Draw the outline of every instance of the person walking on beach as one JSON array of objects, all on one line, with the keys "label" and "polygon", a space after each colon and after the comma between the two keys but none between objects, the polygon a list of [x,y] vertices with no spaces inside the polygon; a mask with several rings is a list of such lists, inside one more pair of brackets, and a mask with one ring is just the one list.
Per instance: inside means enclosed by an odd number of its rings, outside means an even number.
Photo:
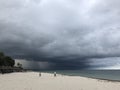
[{"label": "person walking on beach", "polygon": [[54,72],[54,77],[56,77],[56,72]]},{"label": "person walking on beach", "polygon": [[41,71],[39,74],[39,77],[41,77]]}]

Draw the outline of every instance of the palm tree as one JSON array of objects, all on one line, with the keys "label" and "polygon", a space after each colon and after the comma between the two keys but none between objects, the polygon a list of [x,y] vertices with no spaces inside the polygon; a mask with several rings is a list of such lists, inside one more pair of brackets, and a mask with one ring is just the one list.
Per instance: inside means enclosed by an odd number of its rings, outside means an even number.
[{"label": "palm tree", "polygon": [[21,65],[18,61],[17,66],[20,68],[22,68],[22,63]]}]

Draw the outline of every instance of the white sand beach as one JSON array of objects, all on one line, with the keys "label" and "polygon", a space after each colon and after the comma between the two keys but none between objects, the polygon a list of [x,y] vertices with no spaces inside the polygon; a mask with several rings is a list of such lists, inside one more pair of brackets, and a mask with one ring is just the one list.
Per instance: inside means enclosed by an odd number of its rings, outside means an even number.
[{"label": "white sand beach", "polygon": [[42,75],[43,76],[39,77],[39,73],[35,72],[28,72],[24,73],[14,73],[1,75],[0,73],[0,90],[119,90],[120,88],[120,82],[114,82],[102,80],[100,80],[88,78],[76,76],[69,76],[57,75],[57,77],[54,77],[53,74],[46,73],[42,73]]}]

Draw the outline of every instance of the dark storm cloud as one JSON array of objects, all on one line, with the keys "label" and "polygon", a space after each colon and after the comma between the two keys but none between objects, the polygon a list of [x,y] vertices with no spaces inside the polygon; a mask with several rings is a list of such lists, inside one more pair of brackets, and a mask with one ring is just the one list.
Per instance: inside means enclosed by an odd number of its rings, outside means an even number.
[{"label": "dark storm cloud", "polygon": [[[10,55],[17,59],[22,58],[22,59],[31,60],[50,63],[50,68],[65,69],[74,69],[87,68],[92,67],[91,58],[97,66],[97,59],[100,59],[101,62],[105,62],[104,58],[120,57],[120,21],[120,12],[119,8],[120,1],[118,0],[62,0],[19,0],[21,1],[15,0],[10,1],[6,0],[1,0],[0,3],[0,50],[6,52],[6,54]],[[110,60],[111,63],[114,60]],[[97,67],[94,64],[93,67]]]}]

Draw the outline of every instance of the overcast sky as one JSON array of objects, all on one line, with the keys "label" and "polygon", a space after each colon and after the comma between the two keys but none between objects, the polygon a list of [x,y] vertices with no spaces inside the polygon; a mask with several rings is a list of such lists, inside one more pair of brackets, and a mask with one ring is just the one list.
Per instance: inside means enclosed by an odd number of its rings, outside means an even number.
[{"label": "overcast sky", "polygon": [[27,67],[28,66],[32,68],[57,69],[110,69],[120,69],[120,0],[0,0],[0,50],[20,61]]}]

